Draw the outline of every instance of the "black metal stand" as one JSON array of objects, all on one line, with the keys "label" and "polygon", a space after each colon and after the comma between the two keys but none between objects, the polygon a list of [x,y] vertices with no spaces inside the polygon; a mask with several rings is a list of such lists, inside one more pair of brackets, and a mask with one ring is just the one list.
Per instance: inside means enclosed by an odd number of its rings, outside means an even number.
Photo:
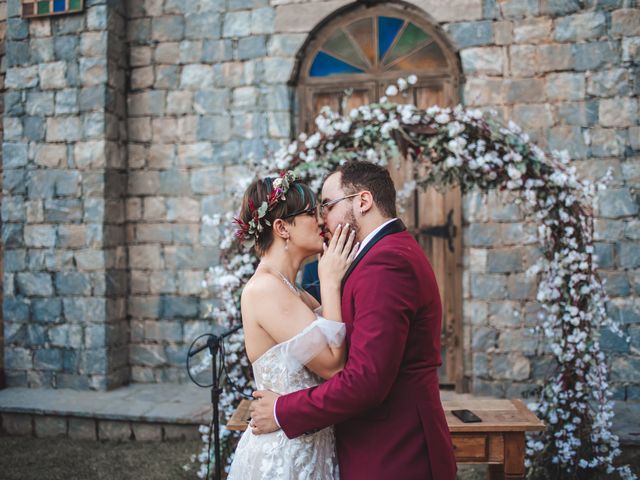
[{"label": "black metal stand", "polygon": [[[219,400],[222,389],[219,384],[220,382],[220,375],[218,369],[218,356],[220,356],[220,364],[224,363],[222,344],[224,339],[241,329],[243,325],[239,325],[219,335],[207,334],[201,336],[194,340],[194,344],[200,338],[204,336],[208,336],[207,342],[203,345],[195,350],[188,353],[188,359],[208,348],[212,358],[212,375],[211,394],[211,401],[213,409],[214,441],[216,475],[214,480],[221,480],[220,428],[219,409]],[[189,372],[189,363],[187,363],[187,368]],[[198,383],[192,379],[197,385],[202,386]]]}]

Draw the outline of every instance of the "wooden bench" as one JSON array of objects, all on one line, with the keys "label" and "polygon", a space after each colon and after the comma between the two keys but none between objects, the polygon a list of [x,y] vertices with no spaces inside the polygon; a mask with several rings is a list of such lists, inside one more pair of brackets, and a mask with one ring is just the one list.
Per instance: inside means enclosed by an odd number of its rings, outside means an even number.
[{"label": "wooden bench", "polygon": [[[525,449],[525,432],[543,430],[546,426],[519,400],[505,400],[469,397],[469,398],[442,401],[452,439],[457,462],[463,464],[489,464],[489,476],[491,480],[504,479],[523,479],[525,475],[524,461]],[[245,431],[248,425],[250,401],[243,399],[227,424],[228,430]],[[478,423],[463,423],[449,412],[457,409],[469,409],[483,420]]]}]

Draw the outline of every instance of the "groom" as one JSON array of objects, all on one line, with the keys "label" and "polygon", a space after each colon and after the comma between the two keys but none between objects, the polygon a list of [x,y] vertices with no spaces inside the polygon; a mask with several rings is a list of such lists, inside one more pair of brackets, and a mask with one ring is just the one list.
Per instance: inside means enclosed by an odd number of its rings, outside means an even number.
[{"label": "groom", "polygon": [[252,421],[256,435],[282,429],[288,438],[294,438],[334,424],[341,480],[360,480],[417,479],[454,480],[456,467],[450,435],[440,399],[437,369],[441,363],[440,344],[442,309],[436,278],[420,247],[396,216],[396,192],[389,174],[385,168],[366,162],[348,162],[327,178],[322,189],[321,215],[325,230],[333,232],[338,224],[354,225],[361,248],[343,280],[342,316],[347,332],[348,359],[343,370],[319,386],[281,396],[269,391],[257,391],[252,407]]}]

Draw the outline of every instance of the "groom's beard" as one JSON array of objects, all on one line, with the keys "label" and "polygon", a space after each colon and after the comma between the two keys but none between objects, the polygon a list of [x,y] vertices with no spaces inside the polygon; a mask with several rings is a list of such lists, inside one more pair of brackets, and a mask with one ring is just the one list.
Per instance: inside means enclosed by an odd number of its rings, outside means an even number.
[{"label": "groom's beard", "polygon": [[350,229],[355,229],[356,233],[356,237],[355,241],[359,241],[363,240],[359,238],[361,228],[353,212],[354,211],[348,211],[343,218],[343,220],[341,223],[343,226],[349,223]]}]

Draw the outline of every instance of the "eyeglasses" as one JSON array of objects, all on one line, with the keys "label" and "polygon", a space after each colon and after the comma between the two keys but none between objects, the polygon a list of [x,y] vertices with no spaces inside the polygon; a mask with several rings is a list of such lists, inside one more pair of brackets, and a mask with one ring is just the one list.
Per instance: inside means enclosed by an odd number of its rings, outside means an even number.
[{"label": "eyeglasses", "polygon": [[319,216],[323,217],[338,203],[343,200],[357,196],[365,191],[362,191],[357,193],[348,195],[340,198],[329,201],[324,202],[319,205]]},{"label": "eyeglasses", "polygon": [[319,205],[315,205],[305,209],[295,212],[288,214],[281,218],[286,219],[291,218],[303,214],[317,218],[319,209]]}]

